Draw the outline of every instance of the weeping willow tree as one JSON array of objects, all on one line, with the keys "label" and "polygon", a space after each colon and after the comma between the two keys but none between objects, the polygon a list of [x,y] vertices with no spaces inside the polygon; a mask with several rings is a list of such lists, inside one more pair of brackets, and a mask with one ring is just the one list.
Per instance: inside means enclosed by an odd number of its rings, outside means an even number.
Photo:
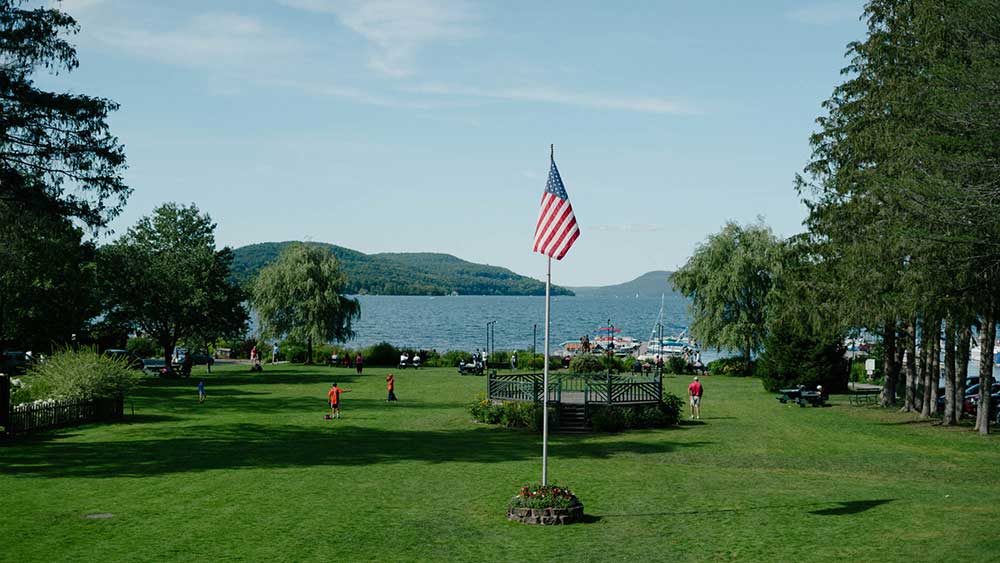
[{"label": "weeping willow tree", "polygon": [[672,281],[676,289],[691,300],[692,317],[691,334],[707,347],[740,351],[746,364],[750,364],[753,353],[760,351],[767,332],[767,302],[781,262],[782,244],[767,226],[760,224],[743,226],[729,221],[719,233],[710,236],[703,244],[699,245],[687,263],[673,274]]},{"label": "weeping willow tree", "polygon": [[345,341],[353,337],[352,321],[360,316],[360,303],[341,294],[347,281],[335,257],[328,248],[304,244],[294,244],[285,248],[275,262],[261,270],[251,289],[253,305],[259,316],[261,334],[266,338],[287,338],[308,344],[307,362],[312,363],[312,342]]}]

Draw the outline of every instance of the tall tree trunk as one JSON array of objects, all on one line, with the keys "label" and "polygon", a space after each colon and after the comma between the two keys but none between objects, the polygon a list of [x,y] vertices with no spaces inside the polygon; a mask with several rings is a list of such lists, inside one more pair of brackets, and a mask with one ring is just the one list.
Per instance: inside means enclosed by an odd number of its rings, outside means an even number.
[{"label": "tall tree trunk", "polygon": [[992,374],[993,366],[994,343],[996,336],[995,312],[989,309],[984,316],[981,332],[980,345],[981,354],[980,359],[980,374],[979,400],[977,406],[977,416],[976,429],[982,434],[989,434],[990,396],[993,380]]},{"label": "tall tree trunk", "polygon": [[938,412],[938,402],[941,367],[940,359],[941,351],[941,318],[934,318],[933,331],[931,335],[931,353],[928,364],[929,366],[930,412],[930,416],[935,416]]},{"label": "tall tree trunk", "polygon": [[964,408],[964,399],[966,386],[968,375],[968,369],[970,358],[970,348],[972,340],[972,334],[969,322],[963,322],[962,327],[958,332],[958,338],[956,354],[956,360],[957,366],[955,395],[954,399],[956,406],[956,411],[955,416],[956,422],[960,421]]},{"label": "tall tree trunk", "polygon": [[919,366],[919,380],[922,386],[919,398],[919,404],[920,418],[927,418],[931,416],[930,399],[930,371],[929,366],[932,349],[931,342],[931,330],[932,322],[925,316],[921,324]]},{"label": "tall tree trunk", "polygon": [[172,366],[172,356],[174,349],[176,346],[176,339],[171,337],[167,337],[160,340],[160,344],[164,347],[164,365],[167,370],[170,370]]},{"label": "tall tree trunk", "polygon": [[906,369],[906,384],[904,405],[903,410],[907,412],[912,412],[916,410],[917,359],[916,354],[916,318],[912,318],[908,327],[907,334]]},{"label": "tall tree trunk", "polygon": [[953,317],[949,316],[945,322],[945,342],[944,346],[945,362],[945,406],[942,421],[942,425],[953,425],[957,423],[955,396],[955,389],[957,385],[957,378],[955,360],[955,325]]},{"label": "tall tree trunk", "polygon": [[896,362],[896,320],[893,318],[887,320],[884,325],[883,344],[883,369],[884,381],[880,396],[880,404],[884,407],[895,405],[896,401],[895,394],[898,371],[898,365]]},{"label": "tall tree trunk", "polygon": [[905,402],[905,370],[904,361],[907,348],[907,324],[902,321],[897,331],[896,344],[896,355],[895,362],[897,379],[896,384],[896,397],[904,397]]}]

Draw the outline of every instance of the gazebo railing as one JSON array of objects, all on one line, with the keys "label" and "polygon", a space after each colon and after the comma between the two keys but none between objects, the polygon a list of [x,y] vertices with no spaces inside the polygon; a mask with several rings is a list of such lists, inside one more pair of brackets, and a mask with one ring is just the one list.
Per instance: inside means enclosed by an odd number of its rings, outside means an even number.
[{"label": "gazebo railing", "polygon": [[[659,402],[662,398],[662,376],[635,376],[596,374],[573,374],[560,373],[550,374],[549,389],[549,401],[562,402],[564,392],[582,395],[584,404],[609,404]],[[496,374],[488,375],[488,397],[492,400],[527,401],[541,401],[543,374],[531,373],[518,374],[514,373]],[[569,402],[577,402],[570,398]]]}]

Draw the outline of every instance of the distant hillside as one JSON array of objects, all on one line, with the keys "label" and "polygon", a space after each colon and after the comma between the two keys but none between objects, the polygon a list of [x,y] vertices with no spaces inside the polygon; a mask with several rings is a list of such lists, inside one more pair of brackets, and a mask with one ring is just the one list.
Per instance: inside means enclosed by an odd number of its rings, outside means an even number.
[{"label": "distant hillside", "polygon": [[633,296],[637,294],[643,297],[655,297],[664,294],[668,295],[675,293],[670,282],[671,271],[651,271],[631,281],[616,285],[593,287],[571,287],[570,289],[579,296]]},{"label": "distant hillside", "polygon": [[[309,244],[330,249],[340,262],[349,282],[345,292],[353,294],[402,295],[449,295],[454,292],[463,295],[544,295],[544,282],[519,275],[505,268],[471,263],[448,254],[430,253],[395,253],[367,254],[331,244],[310,242]],[[251,280],[266,265],[275,260],[283,249],[293,241],[254,244],[234,249],[233,277],[241,283]],[[572,291],[553,286],[554,295],[572,295]]]}]

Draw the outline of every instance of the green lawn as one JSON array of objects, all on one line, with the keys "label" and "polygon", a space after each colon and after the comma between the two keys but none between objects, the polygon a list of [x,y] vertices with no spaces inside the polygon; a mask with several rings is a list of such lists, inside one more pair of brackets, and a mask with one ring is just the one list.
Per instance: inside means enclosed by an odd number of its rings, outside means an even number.
[{"label": "green lawn", "polygon": [[[553,436],[549,480],[572,487],[585,504],[589,522],[560,528],[533,527],[505,521],[503,506],[519,485],[539,480],[541,436],[472,424],[464,406],[486,384],[483,378],[458,376],[453,369],[396,372],[399,404],[384,403],[384,369],[368,369],[363,377],[344,369],[268,366],[262,375],[223,368],[206,378],[209,401],[199,406],[195,389],[200,372],[188,381],[150,381],[133,394],[135,413],[126,423],[70,429],[0,446],[0,561],[255,561],[422,560],[499,561],[558,559],[578,561],[645,560],[686,561],[725,560],[985,561],[1000,558],[1000,441],[955,429],[942,429],[894,412],[848,406],[845,398],[824,409],[780,405],[756,380],[706,377],[703,419],[674,429],[591,436]],[[334,379],[347,387],[343,420],[324,421],[326,391]],[[689,380],[668,377],[667,388],[681,396]],[[113,513],[110,519],[85,519],[91,513]]]}]

